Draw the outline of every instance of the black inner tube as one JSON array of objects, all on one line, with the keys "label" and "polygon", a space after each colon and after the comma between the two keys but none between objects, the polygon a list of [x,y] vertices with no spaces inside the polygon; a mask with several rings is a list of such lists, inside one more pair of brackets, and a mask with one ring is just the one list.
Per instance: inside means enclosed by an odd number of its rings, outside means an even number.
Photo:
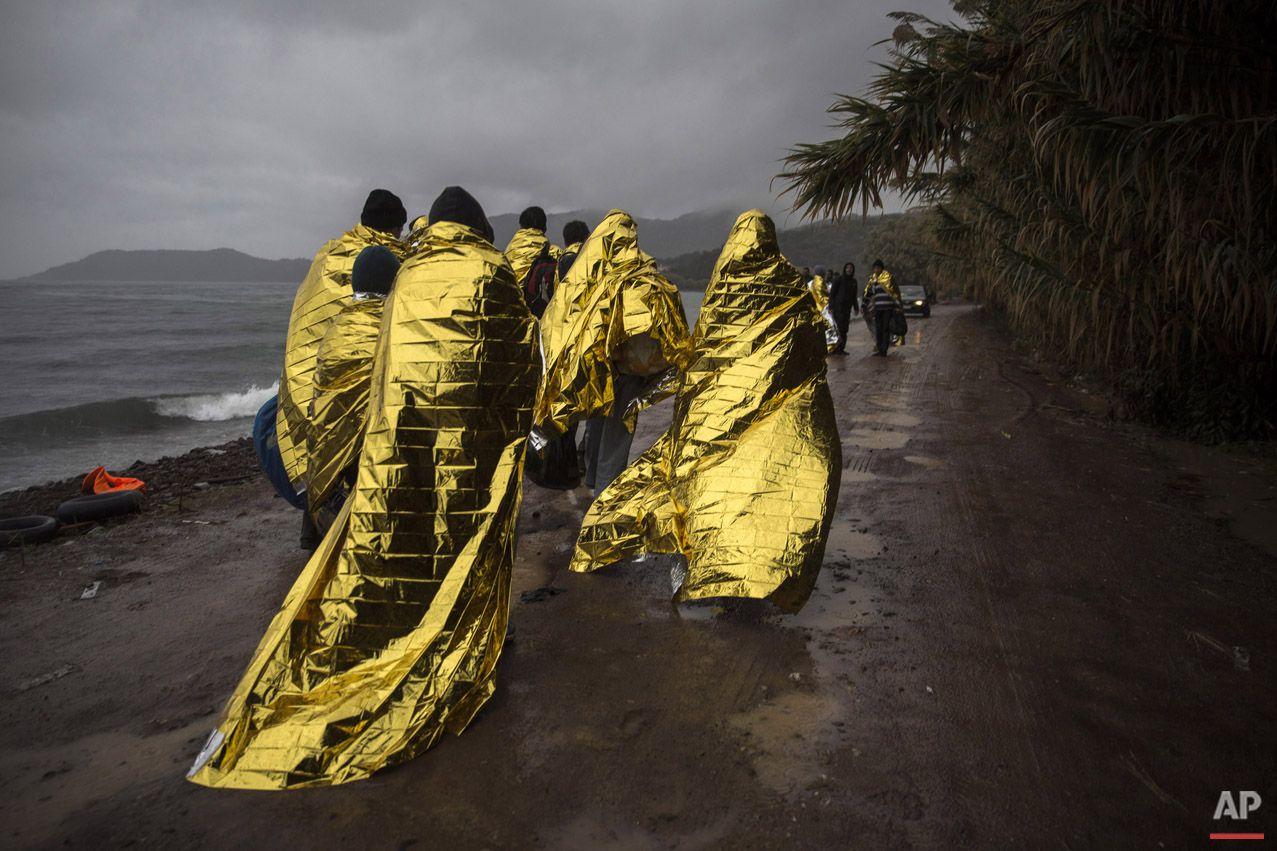
[{"label": "black inner tube", "polygon": [[61,504],[57,511],[57,517],[60,522],[67,524],[103,519],[140,510],[143,494],[136,490],[120,490],[100,493],[74,498]]},{"label": "black inner tube", "polygon": [[40,543],[54,536],[59,526],[56,518],[39,515],[0,519],[0,546],[11,547]]}]

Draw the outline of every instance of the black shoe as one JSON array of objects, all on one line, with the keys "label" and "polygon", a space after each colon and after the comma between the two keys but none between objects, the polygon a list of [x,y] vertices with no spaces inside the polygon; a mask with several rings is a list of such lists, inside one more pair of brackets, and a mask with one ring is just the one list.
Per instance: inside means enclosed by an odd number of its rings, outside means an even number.
[{"label": "black shoe", "polygon": [[513,639],[515,635],[515,628],[511,622],[508,622],[507,628],[505,636],[505,640],[508,641]]}]

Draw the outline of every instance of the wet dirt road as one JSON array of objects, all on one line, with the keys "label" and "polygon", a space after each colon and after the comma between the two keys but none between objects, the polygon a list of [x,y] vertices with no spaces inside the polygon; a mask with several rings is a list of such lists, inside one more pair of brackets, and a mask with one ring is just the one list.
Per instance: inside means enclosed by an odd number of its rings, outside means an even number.
[{"label": "wet dirt road", "polygon": [[[829,362],[843,439],[843,486],[821,578],[810,604],[796,617],[762,607],[672,607],[668,558],[575,575],[565,569],[587,497],[527,487],[514,595],[549,586],[563,592],[512,605],[517,637],[502,658],[499,691],[466,732],[400,768],[345,787],[284,793],[213,791],[185,783],[183,776],[305,556],[292,549],[297,517],[259,483],[209,489],[176,511],[172,508],[1,562],[0,835],[4,847],[243,847],[268,842],[321,848],[695,848],[1204,847],[1214,831],[1275,833],[1274,665],[1277,649],[1273,482],[1254,466],[1107,424],[1087,398],[1016,355],[976,310],[940,306],[889,358],[872,358],[861,326],[853,330],[852,355]],[[1211,819],[1221,790],[1257,790],[1266,804],[1246,822]],[[659,408],[644,415],[638,442],[654,440],[669,412]],[[102,580],[98,596],[81,601],[81,588]]]}]

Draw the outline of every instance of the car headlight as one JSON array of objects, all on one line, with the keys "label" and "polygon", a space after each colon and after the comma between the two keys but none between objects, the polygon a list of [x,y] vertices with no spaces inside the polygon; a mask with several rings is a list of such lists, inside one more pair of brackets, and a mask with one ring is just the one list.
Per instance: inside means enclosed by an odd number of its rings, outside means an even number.
[{"label": "car headlight", "polygon": [[924,305],[922,300],[917,300],[916,302],[915,300],[915,305],[920,306]]}]

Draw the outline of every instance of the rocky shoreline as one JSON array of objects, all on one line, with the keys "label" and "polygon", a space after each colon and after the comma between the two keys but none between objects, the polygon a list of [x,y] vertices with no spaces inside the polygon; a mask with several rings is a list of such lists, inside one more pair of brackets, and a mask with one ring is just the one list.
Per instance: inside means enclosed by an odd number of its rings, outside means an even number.
[{"label": "rocky shoreline", "polygon": [[[150,501],[173,501],[187,493],[212,486],[246,481],[256,477],[264,477],[250,438],[244,437],[213,447],[196,448],[180,456],[163,457],[153,462],[136,461],[126,469],[108,469],[112,475],[138,478],[145,482]],[[81,495],[81,482],[89,470],[82,474],[57,481],[0,494],[0,518],[33,515],[54,515],[62,502]]]}]

